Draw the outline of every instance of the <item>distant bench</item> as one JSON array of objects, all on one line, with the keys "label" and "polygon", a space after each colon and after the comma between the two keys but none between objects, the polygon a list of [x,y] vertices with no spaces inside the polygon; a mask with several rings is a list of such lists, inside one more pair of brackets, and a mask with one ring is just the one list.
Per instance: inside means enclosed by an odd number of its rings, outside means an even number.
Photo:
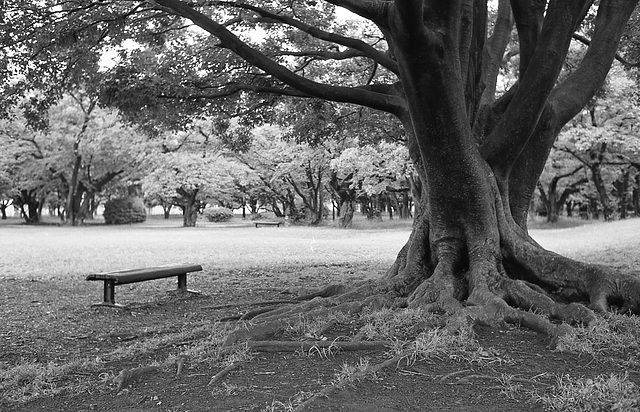
[{"label": "distant bench", "polygon": [[86,281],[104,281],[104,294],[103,303],[91,305],[94,306],[101,306],[120,307],[115,302],[115,286],[176,276],[178,277],[178,286],[177,290],[183,292],[192,292],[187,289],[187,274],[191,272],[202,271],[202,266],[193,264],[183,264],[179,265],[175,265],[152,267],[99,273],[87,275]]},{"label": "distant bench", "polygon": [[282,222],[268,221],[262,221],[258,222],[254,222],[256,228],[257,228],[261,225],[266,226],[275,226],[279,227]]}]

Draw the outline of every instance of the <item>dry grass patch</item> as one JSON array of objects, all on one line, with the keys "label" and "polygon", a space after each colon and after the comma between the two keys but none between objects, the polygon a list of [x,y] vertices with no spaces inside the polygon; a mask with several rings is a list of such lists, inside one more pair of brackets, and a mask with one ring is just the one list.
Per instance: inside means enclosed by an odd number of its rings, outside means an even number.
[{"label": "dry grass patch", "polygon": [[573,378],[567,375],[560,376],[550,394],[534,396],[534,400],[543,404],[545,409],[551,411],[567,411],[571,412],[596,411],[606,411],[631,412],[640,410],[640,388],[628,380],[628,374],[619,375],[601,376],[593,378]]}]

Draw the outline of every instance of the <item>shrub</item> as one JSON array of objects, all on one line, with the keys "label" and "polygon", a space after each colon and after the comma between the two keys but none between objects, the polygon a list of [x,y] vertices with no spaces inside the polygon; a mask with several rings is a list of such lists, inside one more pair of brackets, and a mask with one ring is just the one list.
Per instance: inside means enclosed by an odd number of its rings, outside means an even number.
[{"label": "shrub", "polygon": [[207,218],[209,222],[225,222],[231,220],[233,217],[233,213],[230,209],[224,208],[208,208],[204,210],[203,215]]},{"label": "shrub", "polygon": [[142,199],[135,197],[126,197],[124,198],[118,198],[106,202],[103,215],[106,224],[127,224],[144,222],[146,219],[146,210]]}]

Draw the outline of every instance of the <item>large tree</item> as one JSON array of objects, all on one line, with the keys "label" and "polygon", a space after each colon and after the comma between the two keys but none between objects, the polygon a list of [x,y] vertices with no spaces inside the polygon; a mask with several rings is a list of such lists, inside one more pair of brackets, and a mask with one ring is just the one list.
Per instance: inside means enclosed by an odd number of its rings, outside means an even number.
[{"label": "large tree", "polygon": [[[53,28],[74,34],[67,41],[92,35],[96,41],[133,34],[149,45],[164,43],[165,50],[198,50],[195,60],[147,54],[146,67],[157,66],[155,73],[125,71],[127,82],[114,82],[109,94],[115,102],[129,84],[172,100],[172,107],[208,98],[225,97],[244,91],[323,99],[368,107],[395,116],[405,129],[409,153],[422,182],[421,203],[411,237],[384,278],[349,288],[329,288],[342,293],[325,300],[325,305],[354,311],[366,305],[415,306],[450,312],[452,322],[516,322],[556,337],[568,329],[565,324],[552,323],[549,319],[589,323],[597,313],[610,310],[611,305],[640,314],[640,281],[635,275],[570,260],[542,248],[527,235],[527,211],[539,177],[559,130],[591,100],[603,84],[638,0],[522,0],[502,1],[491,20],[487,1],[388,0],[264,1],[188,1],[175,0],[94,2],[77,0],[31,14],[52,20],[35,28]],[[496,92],[501,62],[515,24],[520,50],[515,82],[500,96]],[[569,46],[576,31],[590,46],[573,71],[559,81]],[[332,23],[333,5],[346,8],[366,21],[365,30]],[[174,79],[172,84],[158,88],[158,72]],[[255,330],[242,330],[232,340],[257,334]],[[277,310],[260,316],[265,320],[284,315]],[[353,63],[349,71],[340,69],[345,58]],[[144,100],[139,107],[151,107],[155,102]],[[40,42],[34,45],[46,51],[47,44]],[[176,42],[178,28],[185,34]],[[266,326],[256,330],[272,333]]]}]

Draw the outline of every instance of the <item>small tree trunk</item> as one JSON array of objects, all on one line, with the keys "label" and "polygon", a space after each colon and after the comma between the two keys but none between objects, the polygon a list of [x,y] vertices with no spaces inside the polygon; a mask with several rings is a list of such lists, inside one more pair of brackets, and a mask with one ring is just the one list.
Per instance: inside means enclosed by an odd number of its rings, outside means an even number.
[{"label": "small tree trunk", "polygon": [[565,207],[567,215],[567,217],[573,217],[573,212],[574,202],[571,200],[570,200],[566,202]]},{"label": "small tree trunk", "polygon": [[618,210],[620,219],[627,219],[627,205],[628,201],[627,196],[628,196],[629,176],[629,171],[625,171],[619,179],[614,182],[614,186],[616,190],[616,194],[618,198]]},{"label": "small tree trunk", "polygon": [[601,166],[599,162],[591,165],[590,167],[592,174],[592,180],[597,191],[602,208],[603,214],[605,221],[609,221],[613,219],[613,210],[610,199],[605,188],[601,172]]},{"label": "small tree trunk", "polygon": [[162,205],[163,209],[163,213],[164,219],[169,219],[170,217],[170,212],[172,208],[173,205],[171,204],[164,204]]},{"label": "small tree trunk", "polygon": [[636,217],[640,216],[640,172],[636,177],[636,186],[633,191],[633,199],[634,213]]},{"label": "small tree trunk", "polygon": [[341,228],[347,228],[351,226],[353,217],[355,210],[355,201],[351,200],[342,203],[340,208],[341,214],[339,220]]},{"label": "small tree trunk", "polygon": [[188,203],[183,208],[183,227],[195,227],[197,222],[198,206],[192,203]]},{"label": "small tree trunk", "polygon": [[559,216],[559,211],[558,204],[556,198],[557,194],[555,190],[548,193],[547,212],[547,221],[551,223],[557,223]]}]

